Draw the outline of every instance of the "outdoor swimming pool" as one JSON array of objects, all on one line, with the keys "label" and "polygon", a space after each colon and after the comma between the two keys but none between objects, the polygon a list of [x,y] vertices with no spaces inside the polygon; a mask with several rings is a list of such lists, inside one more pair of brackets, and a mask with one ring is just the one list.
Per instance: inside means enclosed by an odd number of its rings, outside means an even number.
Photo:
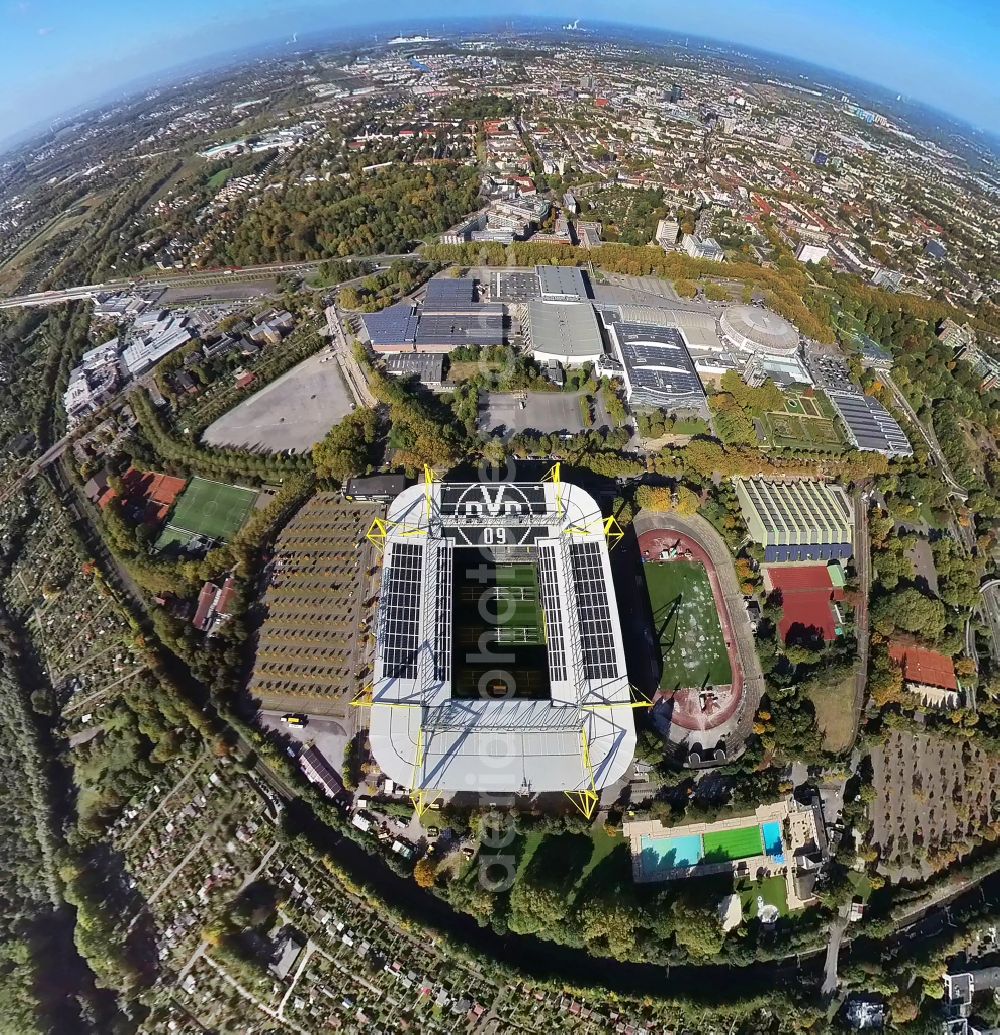
[{"label": "outdoor swimming pool", "polygon": [[761,828],[765,852],[769,858],[773,858],[780,863],[784,863],[784,854],[781,836],[781,825],[776,820],[762,824]]},{"label": "outdoor swimming pool", "polygon": [[763,855],[782,865],[785,860],[780,821],[770,821],[766,823],[696,834],[665,836],[643,835],[641,839],[641,869],[647,875],[725,861],[734,862]]},{"label": "outdoor swimming pool", "polygon": [[641,840],[642,850],[642,867],[646,873],[695,866],[701,861],[703,854],[702,839],[700,835],[685,835],[673,837],[661,837],[643,836]]}]

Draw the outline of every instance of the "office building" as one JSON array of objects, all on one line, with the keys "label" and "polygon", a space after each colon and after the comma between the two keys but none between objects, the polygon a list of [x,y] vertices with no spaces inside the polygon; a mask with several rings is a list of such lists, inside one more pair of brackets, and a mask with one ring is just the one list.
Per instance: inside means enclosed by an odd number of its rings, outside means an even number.
[{"label": "office building", "polygon": [[724,251],[714,238],[702,239],[699,235],[685,234],[682,239],[681,247],[691,257],[718,262],[724,261]]}]

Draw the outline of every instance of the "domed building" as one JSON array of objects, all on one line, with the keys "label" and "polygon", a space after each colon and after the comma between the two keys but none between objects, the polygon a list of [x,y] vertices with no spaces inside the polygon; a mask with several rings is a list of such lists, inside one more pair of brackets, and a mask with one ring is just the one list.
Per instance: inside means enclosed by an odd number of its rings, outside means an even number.
[{"label": "domed building", "polygon": [[795,353],[799,344],[799,335],[795,327],[785,319],[766,309],[745,305],[725,309],[719,319],[720,334],[724,343],[738,352],[778,356],[785,356]]}]

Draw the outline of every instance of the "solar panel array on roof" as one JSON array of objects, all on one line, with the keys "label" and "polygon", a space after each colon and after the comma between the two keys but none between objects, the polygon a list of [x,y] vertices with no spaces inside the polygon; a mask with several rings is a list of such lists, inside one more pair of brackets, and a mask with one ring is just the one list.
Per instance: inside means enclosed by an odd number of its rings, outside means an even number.
[{"label": "solar panel array on roof", "polygon": [[616,321],[612,318],[621,357],[625,366],[630,402],[639,405],[659,405],[678,398],[695,396],[699,399],[704,398],[704,391],[692,360],[679,331],[671,327],[632,324]]},{"label": "solar panel array on roof", "polygon": [[601,558],[599,543],[587,541],[570,545],[570,554],[580,625],[581,646],[585,677],[590,680],[611,679],[618,675],[613,626]]},{"label": "solar panel array on roof", "polygon": [[428,282],[422,305],[423,314],[439,309],[452,309],[456,307],[464,308],[474,305],[475,293],[475,282],[473,278],[447,278],[433,279]]},{"label": "solar panel array on roof", "polygon": [[912,456],[913,449],[898,423],[885,409],[879,401],[869,396],[832,392],[828,392],[828,397],[841,418],[854,445],[859,449],[877,451],[890,456]]},{"label": "solar panel array on roof", "polygon": [[416,335],[418,322],[414,306],[409,303],[399,303],[376,313],[365,314],[362,318],[373,345],[394,345],[414,342]]},{"label": "solar panel array on roof", "polygon": [[421,593],[424,544],[393,542],[388,547],[391,551],[386,568],[380,604],[384,618],[384,628],[382,634],[385,673],[392,678],[415,678],[417,671]]},{"label": "solar panel array on roof", "polygon": [[423,311],[420,316],[414,340],[417,347],[455,348],[465,344],[485,346],[503,344],[503,307],[499,304],[476,305],[466,312],[450,311]]}]

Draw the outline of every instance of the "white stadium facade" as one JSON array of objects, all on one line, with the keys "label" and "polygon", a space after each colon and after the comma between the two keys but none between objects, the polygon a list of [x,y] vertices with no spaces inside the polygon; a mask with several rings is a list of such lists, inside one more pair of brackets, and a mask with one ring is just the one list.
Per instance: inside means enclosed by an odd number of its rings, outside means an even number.
[{"label": "white stadium facade", "polygon": [[594,811],[602,788],[622,778],[632,759],[636,741],[629,684],[608,550],[621,535],[613,519],[605,519],[593,498],[578,486],[560,482],[558,464],[544,482],[427,483],[406,489],[390,504],[386,520],[374,522],[368,537],[384,550],[372,686],[358,703],[371,706],[369,744],[384,774],[409,790],[419,811],[438,797],[470,792],[487,798],[562,791],[588,816]]}]

